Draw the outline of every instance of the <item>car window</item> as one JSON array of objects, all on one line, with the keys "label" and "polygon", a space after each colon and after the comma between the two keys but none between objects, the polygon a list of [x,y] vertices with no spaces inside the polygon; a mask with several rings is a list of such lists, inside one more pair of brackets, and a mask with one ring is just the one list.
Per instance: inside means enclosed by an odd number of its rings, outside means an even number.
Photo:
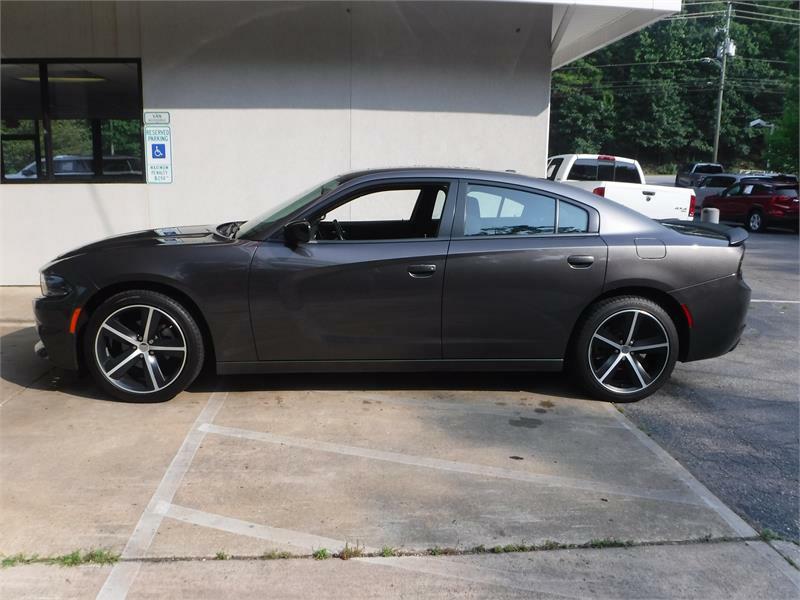
[{"label": "car window", "polygon": [[762,184],[755,184],[751,192],[751,195],[767,195],[771,194],[772,190],[770,186]]},{"label": "car window", "polygon": [[720,193],[721,196],[735,196],[741,194],[742,184],[736,184]]},{"label": "car window", "polygon": [[547,179],[554,181],[559,170],[563,162],[563,158],[553,158],[548,164],[546,174]]},{"label": "car window", "polygon": [[338,205],[312,218],[315,239],[322,241],[369,241],[436,237],[447,193],[448,185],[441,183],[421,184],[399,184],[395,187],[386,185],[357,192]]},{"label": "car window", "polygon": [[724,172],[721,165],[711,164],[700,164],[696,166],[694,173],[712,174]]},{"label": "car window", "polygon": [[555,225],[556,202],[554,198],[531,192],[507,188],[474,184],[470,184],[467,189],[464,234],[466,236],[507,235],[531,235],[553,233]]},{"label": "car window", "polygon": [[751,195],[755,186],[752,184],[744,184],[740,193],[742,195]]},{"label": "car window", "polygon": [[775,195],[793,198],[798,198],[798,188],[794,187],[780,187],[775,189]]},{"label": "car window", "polygon": [[614,181],[620,182],[635,183],[637,184],[642,183],[639,172],[634,163],[616,162],[614,172]]},{"label": "car window", "polygon": [[706,179],[703,184],[704,187],[726,188],[735,182],[735,178],[731,177],[719,176],[713,176]]},{"label": "car window", "polygon": [[559,201],[558,224],[558,233],[584,233],[588,231],[589,219],[589,215],[588,211],[567,202]]}]

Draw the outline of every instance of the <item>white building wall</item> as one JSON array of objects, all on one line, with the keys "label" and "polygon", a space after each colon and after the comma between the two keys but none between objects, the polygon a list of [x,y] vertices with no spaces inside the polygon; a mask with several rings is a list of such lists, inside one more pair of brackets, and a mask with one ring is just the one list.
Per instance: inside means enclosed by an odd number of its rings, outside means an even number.
[{"label": "white building wall", "polygon": [[40,266],[58,253],[98,238],[139,228],[244,219],[319,181],[345,171],[381,166],[432,165],[480,167],[542,175],[546,158],[549,111],[551,6],[519,3],[432,3],[80,2],[26,3],[3,1],[0,7],[2,58],[43,58],[142,57],[144,109],[171,112],[174,184],[0,184],[0,284],[35,284]]}]

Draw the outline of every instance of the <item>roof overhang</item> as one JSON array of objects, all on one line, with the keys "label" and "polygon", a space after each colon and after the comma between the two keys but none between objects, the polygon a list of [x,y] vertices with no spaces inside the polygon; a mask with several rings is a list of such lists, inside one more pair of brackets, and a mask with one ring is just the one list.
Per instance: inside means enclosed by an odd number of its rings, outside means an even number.
[{"label": "roof overhang", "polygon": [[554,70],[634,32],[668,15],[681,11],[681,0],[521,0],[536,4],[547,4],[552,6],[551,49],[551,63]]}]

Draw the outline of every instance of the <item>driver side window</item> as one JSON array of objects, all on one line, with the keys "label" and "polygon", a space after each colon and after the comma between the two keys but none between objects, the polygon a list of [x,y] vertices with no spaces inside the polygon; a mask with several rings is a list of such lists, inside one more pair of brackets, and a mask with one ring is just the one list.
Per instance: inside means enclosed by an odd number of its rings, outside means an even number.
[{"label": "driver side window", "polygon": [[405,184],[394,186],[383,186],[360,191],[340,204],[317,216],[312,223],[313,237],[319,241],[361,241],[432,238],[437,236],[448,185],[444,183]]}]

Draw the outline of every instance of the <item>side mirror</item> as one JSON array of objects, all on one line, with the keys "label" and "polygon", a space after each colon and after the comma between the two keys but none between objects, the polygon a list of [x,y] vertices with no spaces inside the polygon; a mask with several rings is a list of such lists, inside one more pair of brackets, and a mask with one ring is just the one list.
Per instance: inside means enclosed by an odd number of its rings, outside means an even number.
[{"label": "side mirror", "polygon": [[311,236],[311,226],[309,222],[304,220],[305,221],[297,221],[287,224],[284,228],[284,237],[287,242],[293,245],[310,242]]}]

